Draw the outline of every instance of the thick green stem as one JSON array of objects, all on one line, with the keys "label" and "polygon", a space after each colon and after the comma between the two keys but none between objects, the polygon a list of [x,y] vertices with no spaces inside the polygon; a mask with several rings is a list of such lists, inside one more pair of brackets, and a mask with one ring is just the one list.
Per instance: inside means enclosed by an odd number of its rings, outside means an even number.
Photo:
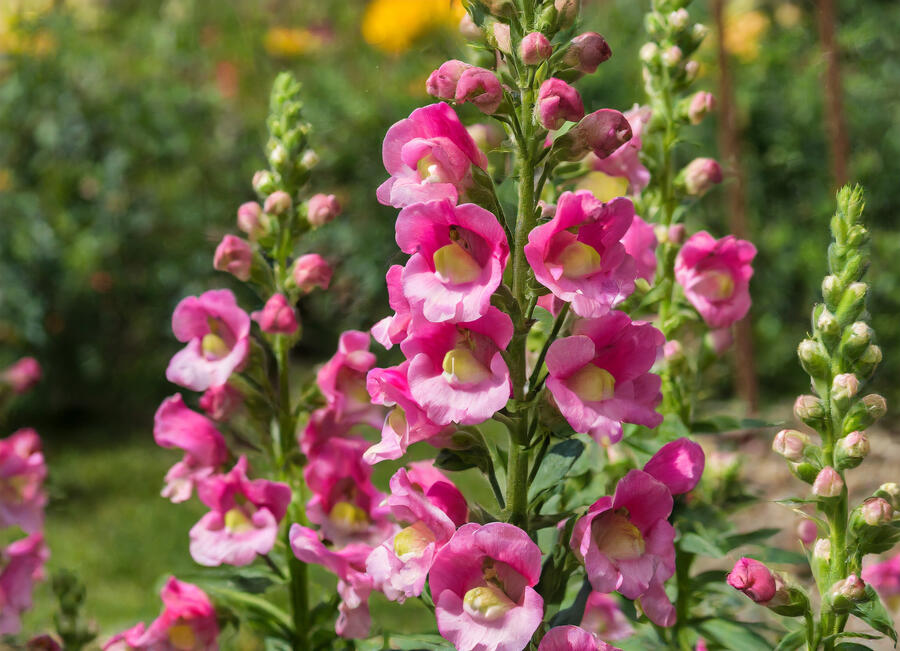
[{"label": "thick green stem", "polygon": [[526,433],[526,420],[521,417],[519,432],[510,431],[507,474],[507,506],[508,514],[507,521],[525,530],[528,528],[528,504],[527,500],[529,464],[529,451],[522,440]]}]

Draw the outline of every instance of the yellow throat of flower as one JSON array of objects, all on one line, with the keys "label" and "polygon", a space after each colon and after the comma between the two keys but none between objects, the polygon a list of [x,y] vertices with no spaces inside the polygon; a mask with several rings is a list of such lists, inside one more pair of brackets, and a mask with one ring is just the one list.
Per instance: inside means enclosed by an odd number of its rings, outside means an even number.
[{"label": "yellow throat of flower", "polygon": [[417,557],[421,555],[428,545],[434,542],[436,538],[433,532],[422,522],[418,522],[413,525],[405,528],[396,534],[394,538],[394,553],[402,560],[412,557]]},{"label": "yellow throat of flower", "polygon": [[368,525],[369,519],[367,513],[357,505],[344,501],[336,503],[332,508],[329,517],[332,522],[348,530],[358,530],[364,528]]},{"label": "yellow throat of flower", "polygon": [[569,388],[582,400],[586,402],[598,402],[610,399],[615,395],[615,379],[610,372],[593,364],[588,364],[570,377],[567,383]]},{"label": "yellow throat of flower", "polygon": [[476,358],[471,350],[467,348],[454,348],[446,353],[442,365],[445,379],[466,384],[476,384],[489,378],[492,373]]},{"label": "yellow throat of flower", "polygon": [[462,284],[472,282],[479,278],[482,271],[481,267],[472,255],[461,246],[457,240],[436,250],[433,255],[433,260],[436,272],[443,281],[455,284]]},{"label": "yellow throat of flower", "polygon": [[632,560],[641,557],[645,551],[645,542],[641,533],[625,516],[618,512],[608,512],[599,517],[593,525],[594,538],[598,548],[610,558],[617,560]]},{"label": "yellow throat of flower", "polygon": [[180,651],[191,651],[196,648],[197,642],[196,637],[191,626],[185,623],[178,623],[168,629],[168,637],[172,646]]},{"label": "yellow throat of flower", "polygon": [[580,279],[595,273],[601,269],[601,256],[594,247],[576,240],[570,243],[557,255],[556,262],[563,268],[563,276],[569,279]]},{"label": "yellow throat of flower", "polygon": [[499,618],[516,605],[500,588],[492,585],[486,585],[471,589],[465,593],[463,601],[464,609],[469,615],[483,621],[492,621]]}]

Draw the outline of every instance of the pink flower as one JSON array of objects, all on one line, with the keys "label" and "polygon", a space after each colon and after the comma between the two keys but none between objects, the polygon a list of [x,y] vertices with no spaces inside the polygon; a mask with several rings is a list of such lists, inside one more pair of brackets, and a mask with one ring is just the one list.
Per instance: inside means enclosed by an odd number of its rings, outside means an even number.
[{"label": "pink flower", "polygon": [[603,641],[593,633],[576,626],[567,625],[551,628],[542,639],[538,647],[538,651],[621,651]]},{"label": "pink flower", "polygon": [[596,634],[602,638],[613,640],[625,639],[633,634],[634,630],[624,614],[620,609],[616,600],[608,594],[593,591],[589,596],[585,606],[585,611],[580,626]]},{"label": "pink flower", "polygon": [[378,188],[377,197],[381,203],[399,208],[419,202],[446,199],[456,202],[460,195],[471,183],[471,164],[483,169],[487,167],[487,157],[479,150],[453,110],[444,102],[416,109],[408,118],[393,125],[387,132],[383,147],[383,163],[391,177]]},{"label": "pink flower", "polygon": [[244,282],[248,281],[250,277],[253,258],[252,250],[248,242],[231,234],[226,234],[216,249],[214,256],[214,266],[216,270],[228,272]]},{"label": "pink flower", "polygon": [[240,406],[243,400],[243,395],[236,389],[227,383],[216,387],[211,387],[204,392],[199,401],[199,406],[213,419],[217,421],[223,421],[228,420],[231,416]]},{"label": "pink flower", "polygon": [[705,455],[700,445],[687,438],[683,437],[666,444],[645,464],[643,470],[660,482],[667,486],[673,495],[683,494],[692,490],[700,481],[705,465]]},{"label": "pink flower", "polygon": [[683,180],[686,193],[692,196],[702,196],[714,186],[722,182],[723,178],[722,169],[718,162],[710,158],[697,158],[687,165],[683,171]]},{"label": "pink flower", "polygon": [[40,365],[36,359],[32,357],[24,357],[5,369],[0,374],[0,381],[10,386],[13,392],[17,394],[21,394],[25,393],[35,386],[41,380],[42,374],[42,370]]},{"label": "pink flower", "polygon": [[560,299],[571,303],[573,311],[580,316],[589,318],[600,317],[627,298],[633,292],[636,273],[634,258],[627,254],[621,241],[630,227],[634,217],[634,207],[630,200],[619,198],[605,204],[596,199],[588,190],[573,193],[567,192],[560,197],[555,215],[551,221],[535,228],[529,234],[529,243],[524,247],[525,255],[535,274],[536,279]]},{"label": "pink flower", "polygon": [[370,397],[366,387],[366,375],[375,363],[375,355],[369,351],[370,338],[368,333],[350,330],[342,333],[339,339],[338,349],[333,357],[320,368],[317,374],[317,385],[324,395],[327,405],[334,410],[338,418],[351,422],[366,422],[375,427],[381,427],[383,415],[382,408],[370,404]]},{"label": "pink flower", "polygon": [[637,270],[637,276],[652,283],[656,274],[657,260],[655,253],[657,245],[657,240],[653,226],[644,221],[641,217],[635,215],[632,225],[621,240],[626,252],[635,259]]},{"label": "pink flower", "polygon": [[613,153],[632,138],[632,129],[627,118],[618,111],[610,109],[601,109],[584,117],[568,132],[554,142],[554,148],[559,148],[559,154],[562,160],[578,160],[592,152],[597,158],[604,159]]},{"label": "pink flower", "polygon": [[245,202],[239,207],[237,213],[237,224],[239,229],[247,234],[252,241],[259,238],[267,229],[266,219],[262,211],[262,207],[256,202]]},{"label": "pink flower", "polygon": [[185,451],[185,457],[170,469],[166,476],[166,485],[161,495],[176,503],[183,502],[190,498],[194,486],[214,473],[227,459],[227,449],[225,440],[212,421],[188,408],[179,393],[164,400],[154,416],[154,438],[158,446],[166,448],[179,448]]},{"label": "pink flower", "polygon": [[612,54],[610,47],[603,36],[595,32],[586,32],[572,39],[562,61],[570,67],[587,74],[593,74],[599,65],[609,59]]},{"label": "pink flower", "polygon": [[586,515],[576,521],[570,544],[577,556],[583,560],[589,580],[594,590],[605,593],[616,590],[629,599],[641,598],[642,609],[655,624],[662,626],[672,626],[675,618],[674,609],[665,594],[663,584],[675,571],[674,529],[668,520],[673,504],[673,499],[667,487],[642,470],[631,470],[617,485],[614,497],[602,497],[590,507]]},{"label": "pink flower", "polygon": [[114,651],[131,649],[143,651],[215,651],[219,648],[217,640],[219,633],[218,624],[215,611],[207,595],[197,586],[179,581],[171,576],[161,591],[163,610],[157,619],[147,628],[142,623],[111,638],[104,646],[104,650]]},{"label": "pink flower", "polygon": [[369,448],[362,457],[367,463],[374,464],[384,460],[400,458],[411,444],[435,438],[443,440],[442,435],[450,431],[446,427],[433,423],[422,408],[415,402],[410,391],[407,376],[409,363],[405,362],[399,366],[385,369],[375,367],[367,375],[367,388],[373,403],[392,407],[385,418],[381,433],[381,442]]},{"label": "pink flower", "polygon": [[7,546],[0,555],[0,635],[17,635],[21,630],[21,616],[32,608],[32,594],[35,582],[44,578],[43,567],[49,555],[42,533],[33,533],[27,537],[16,541]]},{"label": "pink flower", "polygon": [[520,44],[519,51],[522,61],[527,65],[537,65],[548,59],[552,55],[553,49],[552,45],[545,35],[540,32],[533,32],[524,36]]},{"label": "pink flower", "polygon": [[412,397],[425,411],[429,419],[435,423],[445,425],[454,422],[465,425],[481,423],[505,406],[510,396],[510,378],[509,369],[501,353],[512,339],[513,329],[510,317],[491,305],[484,317],[471,322],[454,324],[419,321],[413,323],[410,336],[400,346],[409,363],[408,380]]},{"label": "pink flower", "polygon": [[660,377],[649,372],[660,352],[664,341],[662,333],[646,322],[631,322],[628,316],[620,312],[613,312],[599,319],[577,321],[573,328],[573,335],[554,342],[549,349],[546,360],[549,375],[546,384],[562,414],[576,431],[589,434],[599,442],[615,443],[621,439],[623,421],[656,428],[662,421],[662,416],[654,410],[662,399]]},{"label": "pink flower", "polygon": [[549,130],[555,130],[561,128],[566,121],[577,122],[583,118],[585,113],[581,97],[577,90],[562,80],[554,78],[550,78],[541,85],[535,110],[537,116],[542,126]]},{"label": "pink flower", "polygon": [[641,163],[639,155],[642,148],[642,135],[644,127],[650,121],[651,113],[649,108],[636,106],[624,114],[630,125],[632,134],[631,138],[608,156],[604,158],[594,159],[592,165],[594,169],[610,176],[627,178],[629,182],[629,193],[638,194],[649,184],[650,174],[646,167]]},{"label": "pink flower", "polygon": [[224,475],[216,475],[206,479],[197,486],[199,499],[212,510],[202,517],[190,530],[190,554],[197,563],[206,566],[217,566],[223,564],[242,566],[251,563],[258,554],[267,554],[275,544],[278,532],[278,524],[284,516],[291,499],[291,490],[288,485],[263,479],[249,480],[246,474],[248,462],[243,455],[231,471]]},{"label": "pink flower", "polygon": [[429,574],[429,583],[436,608],[435,613],[440,634],[460,651],[522,651],[543,619],[543,598],[532,588],[538,581],[541,568],[541,551],[525,532],[510,524],[494,522],[482,526],[474,523],[463,525],[438,553]]},{"label": "pink flower", "polygon": [[473,321],[484,315],[490,304],[491,296],[500,284],[509,253],[509,247],[504,230],[493,214],[474,204],[455,206],[447,200],[438,202],[419,203],[405,208],[400,212],[396,224],[396,240],[401,250],[412,255],[403,271],[401,280],[404,294],[414,310],[421,310],[428,321]]},{"label": "pink flower", "polygon": [[270,194],[265,200],[263,209],[265,213],[277,216],[287,213],[293,205],[293,201],[290,195],[286,192],[278,190]]},{"label": "pink flower", "polygon": [[283,294],[276,293],[267,300],[262,310],[253,312],[250,317],[258,323],[263,332],[271,334],[294,334],[299,326],[294,308]]},{"label": "pink flower", "polygon": [[777,591],[776,578],[768,568],[761,562],[746,557],[739,560],[727,577],[727,583],[734,588],[744,593],[753,601],[760,604],[765,604],[772,600]]},{"label": "pink flower", "polygon": [[172,357],[165,374],[169,381],[194,391],[203,391],[210,387],[225,384],[232,373],[242,367],[249,353],[250,318],[238,305],[232,292],[228,290],[210,290],[198,297],[192,296],[185,298],[177,305],[173,314],[172,325],[176,338],[188,345]]},{"label": "pink flower", "polygon": [[392,316],[386,317],[374,325],[371,330],[372,337],[388,350],[395,344],[402,342],[407,336],[407,332],[412,316],[411,308],[407,299],[403,293],[402,282],[403,267],[399,265],[392,265],[386,275],[386,281],[389,305],[396,313]]},{"label": "pink flower", "polygon": [[304,293],[310,293],[316,286],[324,290],[328,289],[334,271],[319,254],[305,254],[296,259],[293,266],[291,277],[298,288]]},{"label": "pink flower", "polygon": [[342,208],[334,194],[328,195],[320,193],[314,195],[308,200],[307,207],[307,221],[314,227],[320,227],[336,218],[341,212]]},{"label": "pink flower", "polygon": [[756,248],[749,242],[730,236],[717,240],[704,230],[688,238],[676,259],[675,278],[683,288],[687,298],[711,328],[725,328],[744,317],[750,308],[749,281],[753,274],[752,261],[756,254]]},{"label": "pink flower", "polygon": [[690,122],[695,125],[700,124],[705,116],[715,109],[716,102],[715,98],[710,92],[700,91],[693,95],[688,107],[688,117]]},{"label": "pink flower", "polygon": [[484,114],[490,115],[496,112],[503,100],[503,90],[497,77],[494,73],[486,69],[478,67],[470,67],[461,74],[457,87],[455,99],[457,103],[471,102]]},{"label": "pink flower", "polygon": [[456,91],[461,75],[472,66],[459,60],[448,60],[431,73],[426,82],[426,92],[431,95],[439,99],[453,101],[456,96]]},{"label": "pink flower", "polygon": [[900,601],[900,553],[886,560],[866,566],[862,571],[861,576],[864,582],[872,586],[889,605],[893,607]]},{"label": "pink flower", "polygon": [[33,533],[41,530],[44,522],[44,508],[47,502],[47,496],[43,489],[43,483],[46,478],[47,470],[39,436],[33,429],[21,429],[5,439],[0,440],[0,528],[18,526],[28,533]]},{"label": "pink flower", "polygon": [[339,438],[347,438],[358,441],[363,440],[357,431],[363,425],[375,426],[374,423],[365,423],[352,418],[348,419],[341,418],[335,408],[326,406],[315,410],[310,414],[309,419],[299,438],[302,453],[310,457],[318,456],[324,447],[330,445],[333,440]]}]

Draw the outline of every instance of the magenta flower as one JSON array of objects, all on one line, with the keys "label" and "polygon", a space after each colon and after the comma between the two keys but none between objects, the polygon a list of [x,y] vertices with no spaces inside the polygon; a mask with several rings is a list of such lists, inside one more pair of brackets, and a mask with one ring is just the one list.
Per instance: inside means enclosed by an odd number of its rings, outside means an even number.
[{"label": "magenta flower", "polygon": [[431,73],[426,82],[426,92],[430,95],[443,100],[454,101],[456,96],[456,91],[461,75],[472,66],[459,60],[448,60]]},{"label": "magenta flower", "polygon": [[389,459],[398,459],[405,453],[409,445],[421,441],[429,441],[436,438],[442,443],[444,439],[442,435],[450,432],[449,428],[436,424],[429,420],[426,413],[413,398],[409,387],[407,375],[409,363],[405,362],[399,366],[385,369],[379,368],[372,369],[367,376],[367,387],[373,403],[391,407],[385,418],[381,433],[381,441],[367,450],[363,456],[364,460],[371,465]]},{"label": "magenta flower", "polygon": [[610,595],[598,592],[592,592],[589,596],[585,606],[585,611],[580,626],[585,629],[594,633],[602,638],[610,640],[619,640],[632,636],[634,629],[620,609],[616,600]]},{"label": "magenta flower", "polygon": [[165,374],[169,381],[195,391],[203,391],[210,387],[225,384],[232,373],[241,368],[246,361],[249,351],[250,318],[238,305],[231,290],[210,290],[198,297],[192,296],[185,298],[177,305],[173,314],[172,325],[176,338],[188,345],[172,357]]},{"label": "magenta flower", "polygon": [[571,303],[573,311],[579,316],[590,318],[603,316],[633,292],[636,273],[635,261],[626,251],[621,241],[633,222],[634,206],[628,199],[618,198],[605,204],[596,199],[589,191],[584,190],[573,193],[567,192],[560,197],[555,215],[548,223],[538,226],[529,233],[529,243],[524,247],[526,258],[534,271],[536,279],[560,299]]},{"label": "magenta flower", "polygon": [[542,639],[538,647],[538,651],[621,651],[603,641],[595,634],[576,626],[568,625],[551,628]]},{"label": "magenta flower", "polygon": [[438,553],[429,573],[429,583],[436,608],[435,613],[440,634],[460,651],[522,651],[543,619],[543,598],[532,588],[538,581],[541,568],[541,551],[525,532],[510,524],[494,522],[482,526],[474,523],[464,524]]},{"label": "magenta flower", "polygon": [[559,147],[559,155],[565,160],[579,160],[591,152],[600,159],[606,158],[617,150],[632,137],[632,130],[627,118],[621,112],[611,109],[600,109],[584,117],[568,132],[554,142],[554,147]]},{"label": "magenta flower", "polygon": [[244,283],[250,279],[253,256],[252,250],[248,242],[231,234],[226,234],[216,249],[214,256],[214,269],[232,274]]},{"label": "magenta flower", "polygon": [[295,333],[299,326],[295,310],[283,294],[276,293],[267,300],[262,310],[253,312],[250,317],[258,323],[262,331],[271,334],[285,334],[290,335]]},{"label": "magenta flower", "polygon": [[158,445],[164,448],[179,448],[185,451],[185,457],[169,470],[165,478],[166,484],[161,495],[176,503],[183,502],[190,498],[194,487],[201,481],[209,477],[225,462],[228,453],[225,440],[212,421],[187,407],[179,393],[164,400],[154,416],[154,439]]},{"label": "magenta flower", "polygon": [[43,567],[49,556],[49,551],[45,545],[42,533],[33,533],[27,537],[16,541],[7,546],[0,555],[0,635],[17,635],[21,630],[21,616],[32,608],[32,594],[35,582],[44,579]]},{"label": "magenta flower", "polygon": [[205,391],[199,400],[199,405],[213,420],[220,421],[228,420],[243,402],[243,395],[235,388],[229,384],[226,384],[215,387],[211,387]]},{"label": "magenta flower", "polygon": [[582,73],[593,74],[599,65],[609,59],[612,54],[611,49],[603,36],[595,32],[585,32],[572,39],[565,53],[563,60],[566,64]]},{"label": "magenta flower", "polygon": [[900,601],[900,553],[886,560],[863,567],[861,575],[862,580],[873,587],[893,610]]},{"label": "magenta flower", "polygon": [[34,429],[20,429],[5,439],[0,440],[0,528],[18,526],[29,534],[42,530],[44,519],[44,508],[47,502],[47,496],[43,489],[43,483],[47,474],[47,469],[42,451],[41,439]]},{"label": "magenta flower", "polygon": [[586,514],[576,522],[570,544],[576,555],[583,560],[589,580],[595,591],[606,593],[616,590],[631,600],[641,598],[642,609],[655,624],[668,627],[674,623],[675,612],[664,591],[663,584],[675,571],[674,529],[668,521],[673,505],[673,499],[667,487],[642,470],[631,470],[618,484],[613,497],[602,497],[591,506]]},{"label": "magenta flower", "polygon": [[550,347],[546,359],[549,374],[546,384],[562,414],[576,431],[589,434],[599,442],[614,443],[621,439],[623,421],[653,428],[662,423],[662,416],[654,410],[662,399],[660,377],[649,372],[664,344],[663,334],[646,322],[632,322],[623,312],[613,312],[599,319],[577,321],[572,336],[556,340]]},{"label": "magenta flower", "polygon": [[528,34],[524,36],[520,44],[519,53],[522,60],[526,65],[537,65],[550,58],[553,52],[553,46],[547,37],[540,32],[536,31]]},{"label": "magenta flower", "polygon": [[219,648],[217,640],[219,631],[215,610],[206,593],[196,586],[170,577],[161,592],[163,610],[157,619],[148,627],[141,623],[111,638],[102,648],[106,651],[124,651],[130,649],[145,651],[215,651]]},{"label": "magenta flower", "polygon": [[464,70],[460,76],[456,89],[455,99],[458,104],[470,102],[484,114],[490,115],[496,112],[503,100],[503,90],[499,80],[494,73],[486,69],[478,67],[471,67]]},{"label": "magenta flower", "polygon": [[403,267],[394,264],[389,269],[386,275],[386,280],[389,306],[395,311],[395,315],[386,317],[374,325],[371,330],[372,337],[388,350],[395,344],[402,342],[407,336],[408,329],[412,316],[411,308],[407,299],[403,294],[402,279]]},{"label": "magenta flower", "polygon": [[296,286],[304,293],[309,293],[315,288],[328,289],[333,273],[332,267],[318,254],[305,254],[296,259],[292,268],[292,279]]},{"label": "magenta flower", "polygon": [[561,128],[566,121],[577,122],[583,118],[585,113],[583,102],[581,96],[575,88],[560,79],[550,78],[541,84],[535,109],[536,114],[542,126],[549,130],[555,130]]},{"label": "magenta flower", "polygon": [[700,445],[687,438],[682,437],[663,446],[645,465],[643,470],[660,482],[667,486],[673,495],[677,495],[689,492],[699,483],[705,466],[705,455]]},{"label": "magenta flower", "polygon": [[727,583],[734,588],[742,592],[756,603],[765,604],[769,602],[775,597],[778,587],[775,575],[762,563],[753,559],[744,557],[739,560],[727,577]]},{"label": "magenta flower", "polygon": [[200,482],[198,486],[198,497],[211,510],[190,529],[190,554],[197,563],[206,566],[217,566],[223,564],[242,566],[251,563],[258,554],[267,554],[275,544],[278,531],[278,524],[284,516],[291,499],[291,490],[288,485],[263,479],[249,480],[246,474],[248,462],[243,455],[230,472],[224,475],[215,475]]},{"label": "magenta flower", "polygon": [[474,204],[455,206],[447,200],[412,205],[401,210],[396,223],[396,238],[398,246],[406,253],[412,254],[403,271],[401,279],[404,294],[414,310],[421,310],[428,321],[474,321],[486,313],[493,293],[500,284],[509,254],[509,247],[504,230],[493,214]]},{"label": "magenta flower", "polygon": [[465,425],[481,423],[505,406],[510,396],[510,376],[509,369],[501,353],[512,339],[513,329],[510,317],[491,305],[485,315],[476,321],[455,324],[415,321],[411,328],[411,334],[401,345],[402,351],[410,362],[407,373],[411,396],[425,411],[429,419],[435,423],[445,425],[454,422]]},{"label": "magenta flower", "polygon": [[637,277],[642,278],[652,283],[656,274],[657,260],[655,253],[658,244],[654,228],[640,217],[635,215],[632,225],[621,240],[626,252],[635,259],[637,271]]},{"label": "magenta flower", "polygon": [[393,125],[387,132],[383,146],[383,163],[391,177],[378,188],[377,197],[382,204],[391,205],[398,208],[425,201],[448,199],[455,203],[471,182],[471,164],[483,169],[487,167],[487,157],[479,150],[453,110],[444,102],[416,109],[408,118]]},{"label": "magenta flower", "polygon": [[302,452],[309,457],[315,457],[322,453],[323,448],[331,444],[334,439],[349,439],[357,441],[364,441],[357,430],[361,425],[370,425],[353,419],[342,419],[333,407],[324,407],[315,410],[310,414],[309,419],[301,434],[298,438]]},{"label": "magenta flower", "polygon": [[604,158],[595,158],[591,164],[594,169],[610,176],[627,178],[629,182],[629,193],[634,195],[640,193],[650,183],[650,174],[646,167],[640,162],[640,154],[642,147],[642,135],[644,127],[650,121],[651,113],[649,108],[636,106],[624,114],[631,128],[631,138],[608,156]]},{"label": "magenta flower", "polygon": [[753,274],[752,261],[757,253],[753,244],[730,235],[718,240],[702,230],[688,239],[677,256],[675,268],[675,277],[684,290],[685,295],[709,326],[715,329],[724,328],[743,318],[750,308],[749,281]]},{"label": "magenta flower", "polygon": [[42,376],[42,370],[40,365],[36,359],[32,357],[24,357],[0,372],[0,381],[8,385],[14,393],[19,394],[26,393],[40,381]]},{"label": "magenta flower", "polygon": [[367,422],[376,427],[380,427],[383,416],[382,408],[371,405],[366,385],[366,375],[375,363],[375,355],[369,351],[370,340],[369,333],[351,330],[341,334],[337,351],[333,357],[320,368],[317,374],[317,383],[325,398],[327,405],[334,410],[338,418],[352,422]]}]

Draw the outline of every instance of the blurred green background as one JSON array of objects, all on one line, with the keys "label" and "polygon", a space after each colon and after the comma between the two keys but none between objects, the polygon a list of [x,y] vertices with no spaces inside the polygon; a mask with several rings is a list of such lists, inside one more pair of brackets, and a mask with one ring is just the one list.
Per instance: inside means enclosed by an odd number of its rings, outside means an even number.
[{"label": "blurred green background", "polygon": [[[165,470],[177,455],[153,448],[152,414],[162,398],[176,390],[163,379],[167,360],[179,347],[169,328],[170,311],[181,297],[231,282],[211,269],[212,251],[223,234],[234,230],[235,208],[253,197],[249,177],[261,166],[268,88],[278,70],[290,69],[301,79],[319,156],[313,190],[338,194],[346,213],[307,244],[337,264],[333,291],[316,295],[301,305],[307,335],[300,353],[309,364],[329,356],[342,329],[367,327],[387,312],[383,273],[398,256],[393,241],[393,211],[377,204],[373,191],[385,176],[379,153],[385,128],[427,100],[423,80],[446,58],[466,56],[449,0],[264,0],[3,0],[0,10],[0,366],[26,353],[36,356],[45,369],[45,381],[15,406],[9,426],[35,425],[47,441],[53,498],[48,529],[55,565],[79,568],[88,586],[92,613],[106,630],[152,616],[158,608],[154,581],[166,570],[188,570],[187,530],[199,514],[194,506],[173,507],[156,496]],[[823,107],[823,64],[813,0],[732,0],[727,3],[727,39],[736,85],[750,236],[758,246],[752,319],[763,408],[807,389],[793,355],[823,274],[833,193]],[[895,0],[838,0],[838,28],[852,179],[866,185],[874,247],[872,311],[886,360],[875,386],[890,398],[900,398],[900,238],[894,208],[900,198],[900,6]],[[586,1],[585,27],[605,34],[614,58],[579,83],[588,108],[627,108],[643,97],[637,59],[646,2],[631,0]],[[722,236],[729,230],[724,189],[719,188],[704,201],[695,222]],[[716,152],[715,116],[693,132],[685,157]],[[700,89],[717,91],[714,32],[701,52]],[[694,2],[694,18],[709,23],[707,2]],[[36,627],[47,622],[47,607],[42,605],[31,619]],[[464,120],[479,119],[465,107]]]}]

